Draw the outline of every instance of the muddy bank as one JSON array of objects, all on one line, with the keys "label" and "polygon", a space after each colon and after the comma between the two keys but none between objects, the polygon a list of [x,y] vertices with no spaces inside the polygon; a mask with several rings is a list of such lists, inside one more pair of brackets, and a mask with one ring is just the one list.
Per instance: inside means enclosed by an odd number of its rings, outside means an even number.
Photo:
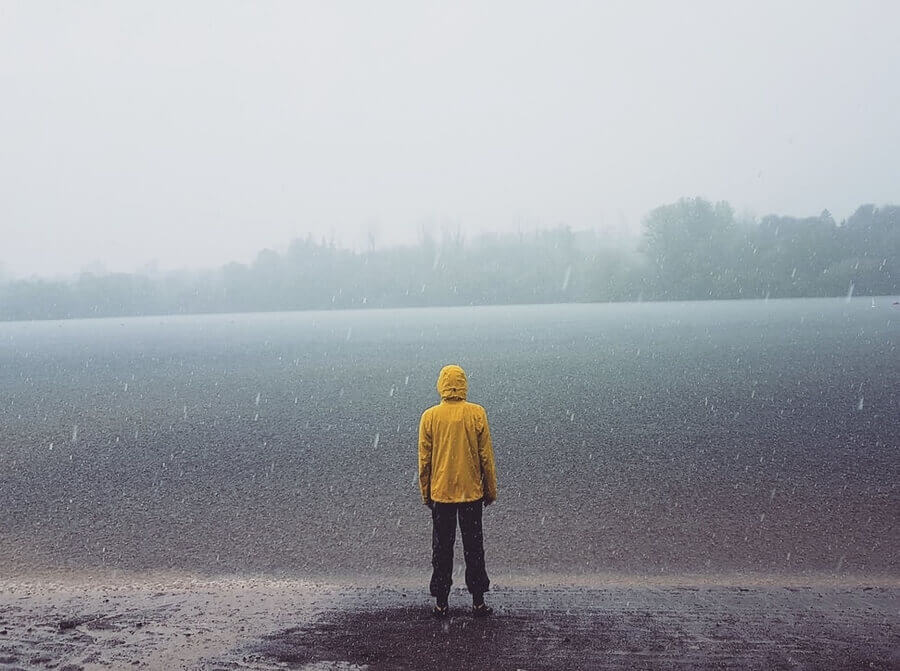
[{"label": "muddy bank", "polygon": [[169,578],[105,583],[3,582],[0,591],[0,669],[232,669],[467,669],[723,669],[900,669],[898,637],[900,586],[893,584],[802,584],[780,585],[624,583],[608,587],[500,585],[489,595],[497,614],[487,621],[471,618],[465,592],[455,591],[451,599],[451,617],[444,622],[431,619],[421,585],[331,585],[267,579],[210,579]]}]

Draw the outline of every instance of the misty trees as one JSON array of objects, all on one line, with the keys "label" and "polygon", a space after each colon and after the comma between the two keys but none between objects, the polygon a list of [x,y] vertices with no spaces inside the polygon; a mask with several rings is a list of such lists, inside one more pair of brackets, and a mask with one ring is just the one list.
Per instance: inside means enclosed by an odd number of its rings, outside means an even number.
[{"label": "misty trees", "polygon": [[756,285],[770,296],[811,296],[834,295],[846,292],[847,284],[837,288],[826,270],[838,259],[839,250],[837,246],[837,225],[826,209],[819,217],[797,218],[771,215],[763,218],[756,231],[754,242],[760,266],[767,270],[766,277],[757,280]]},{"label": "misty trees", "polygon": [[637,249],[627,248],[595,232],[575,232],[565,226],[523,233],[491,234],[466,241],[458,231],[446,231],[439,237],[424,233],[416,245],[356,252],[308,237],[294,240],[284,253],[263,249],[250,264],[230,263],[214,271],[143,274],[83,274],[71,281],[23,280],[0,282],[0,320],[278,310],[605,301],[812,296],[845,296],[853,285],[854,295],[900,293],[900,207],[863,205],[841,225],[826,211],[815,217],[799,218],[771,215],[759,221],[737,219],[729,203],[690,198],[654,209],[642,222],[643,235]]},{"label": "misty trees", "polygon": [[733,211],[730,205],[723,201],[713,204],[700,198],[690,198],[656,208],[647,215],[643,222],[644,235],[641,248],[650,260],[653,276],[649,279],[655,295],[666,299],[719,298],[730,295],[734,281],[733,260],[738,242]]},{"label": "misty trees", "polygon": [[646,278],[650,288],[649,296],[664,299],[685,299],[762,297],[837,296],[847,294],[852,283],[856,294],[892,294],[900,288],[900,207],[890,206],[878,209],[870,205],[862,206],[840,226],[826,209],[819,216],[802,218],[770,215],[757,222],[736,220],[730,205],[693,198],[655,209],[643,220],[644,234],[641,246],[652,269]]},{"label": "misty trees", "polygon": [[838,232],[838,242],[842,256],[829,270],[833,278],[840,278],[840,282],[854,282],[856,293],[874,295],[896,293],[900,278],[900,206],[887,206],[879,209],[871,205],[863,205],[850,216]]}]

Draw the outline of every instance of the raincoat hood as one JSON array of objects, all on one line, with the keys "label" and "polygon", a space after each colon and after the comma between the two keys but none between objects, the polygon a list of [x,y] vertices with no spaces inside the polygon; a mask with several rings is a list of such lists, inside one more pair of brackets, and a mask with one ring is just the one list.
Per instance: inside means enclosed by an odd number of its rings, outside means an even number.
[{"label": "raincoat hood", "polygon": [[459,365],[447,365],[442,368],[439,375],[437,383],[437,389],[442,399],[446,399],[465,400],[467,395],[467,380],[465,372]]}]

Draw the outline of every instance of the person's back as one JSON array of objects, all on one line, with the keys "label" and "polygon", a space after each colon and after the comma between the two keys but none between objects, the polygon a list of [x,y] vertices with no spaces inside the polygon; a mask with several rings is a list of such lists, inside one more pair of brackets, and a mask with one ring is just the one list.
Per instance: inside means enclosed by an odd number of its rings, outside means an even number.
[{"label": "person's back", "polygon": [[459,366],[449,365],[440,370],[437,386],[442,402],[424,411],[420,422],[418,451],[420,488],[423,500],[432,510],[433,526],[433,572],[430,589],[437,602],[434,612],[440,616],[447,614],[447,601],[452,580],[453,548],[457,518],[462,533],[466,564],[466,584],[473,597],[474,615],[487,615],[492,611],[484,605],[483,595],[490,587],[484,564],[482,524],[482,505],[490,505],[497,497],[496,476],[489,428],[484,407],[466,400],[468,388],[465,372]]}]

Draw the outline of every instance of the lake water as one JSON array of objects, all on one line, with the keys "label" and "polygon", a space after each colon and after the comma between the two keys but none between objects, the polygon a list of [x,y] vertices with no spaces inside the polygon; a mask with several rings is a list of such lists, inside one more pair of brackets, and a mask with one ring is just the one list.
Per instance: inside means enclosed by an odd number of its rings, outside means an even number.
[{"label": "lake water", "polygon": [[510,574],[683,573],[756,572],[897,575],[900,411],[900,306],[886,298],[530,306],[226,315],[0,323],[0,575],[62,570],[171,569],[209,573],[270,573],[311,576],[428,574],[431,524],[416,487],[416,433],[420,412],[436,401],[435,378],[442,364],[459,363],[469,374],[470,398],[488,410],[499,472],[500,499],[485,515],[487,560],[496,580]]}]

